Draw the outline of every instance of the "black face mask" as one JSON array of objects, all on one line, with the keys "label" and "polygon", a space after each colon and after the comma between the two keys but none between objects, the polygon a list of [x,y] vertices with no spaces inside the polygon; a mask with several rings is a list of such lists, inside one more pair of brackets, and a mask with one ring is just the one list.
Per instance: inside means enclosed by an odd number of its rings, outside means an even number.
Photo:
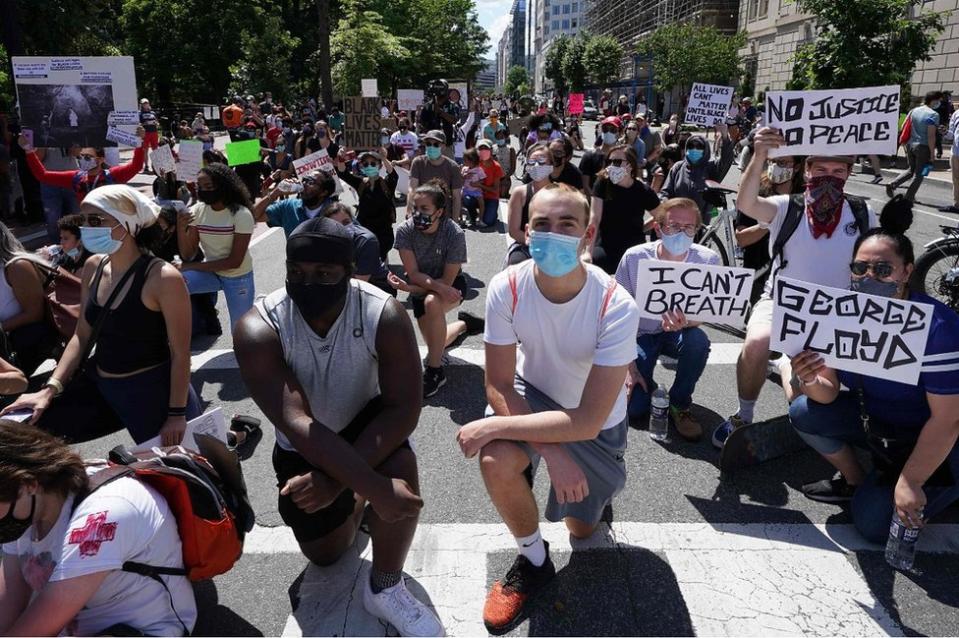
[{"label": "black face mask", "polygon": [[215,189],[197,189],[197,199],[204,204],[212,204],[221,200],[221,194],[219,189],[213,188]]},{"label": "black face mask", "polygon": [[35,495],[32,495],[30,513],[26,519],[18,519],[14,517],[14,510],[15,502],[11,504],[9,511],[0,521],[0,544],[14,542],[22,536],[32,524],[35,510]]},{"label": "black face mask", "polygon": [[305,319],[310,320],[320,317],[331,308],[337,305],[346,296],[349,285],[349,275],[344,275],[340,282],[333,284],[305,283],[294,283],[287,280],[286,289],[289,296]]}]

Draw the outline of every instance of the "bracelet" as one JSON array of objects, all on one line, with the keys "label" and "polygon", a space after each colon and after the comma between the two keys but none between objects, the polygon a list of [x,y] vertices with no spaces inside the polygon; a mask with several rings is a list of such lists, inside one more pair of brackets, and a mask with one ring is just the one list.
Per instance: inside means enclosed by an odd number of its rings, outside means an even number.
[{"label": "bracelet", "polygon": [[168,417],[185,417],[186,413],[186,406],[182,407],[168,407]]},{"label": "bracelet", "polygon": [[45,382],[43,387],[51,387],[54,391],[54,397],[58,396],[64,392],[64,386],[61,381],[54,377],[51,377]]}]

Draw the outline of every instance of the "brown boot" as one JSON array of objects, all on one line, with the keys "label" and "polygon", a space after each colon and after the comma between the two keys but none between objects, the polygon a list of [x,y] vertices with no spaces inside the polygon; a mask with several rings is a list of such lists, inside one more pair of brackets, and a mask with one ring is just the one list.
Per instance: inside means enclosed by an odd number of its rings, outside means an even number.
[{"label": "brown boot", "polygon": [[682,438],[688,441],[693,442],[699,441],[702,437],[703,431],[701,424],[693,417],[689,409],[679,409],[671,406],[670,411],[675,429]]}]

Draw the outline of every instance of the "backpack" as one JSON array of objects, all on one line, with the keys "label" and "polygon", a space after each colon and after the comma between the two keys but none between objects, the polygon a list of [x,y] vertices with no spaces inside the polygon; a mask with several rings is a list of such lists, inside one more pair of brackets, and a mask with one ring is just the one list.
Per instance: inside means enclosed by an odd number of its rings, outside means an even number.
[{"label": "backpack", "polygon": [[[791,194],[785,217],[775,241],[772,245],[770,267],[775,269],[773,277],[781,270],[787,266],[788,262],[784,255],[784,247],[805,217],[805,203],[804,194]],[[864,198],[855,196],[845,195],[845,199],[849,204],[859,231],[860,236],[870,229],[868,209]],[[779,267],[775,266],[778,258]]]},{"label": "backpack", "polygon": [[912,111],[910,110],[907,114],[903,124],[903,126],[898,139],[898,144],[901,146],[907,146],[911,136],[912,124]]}]

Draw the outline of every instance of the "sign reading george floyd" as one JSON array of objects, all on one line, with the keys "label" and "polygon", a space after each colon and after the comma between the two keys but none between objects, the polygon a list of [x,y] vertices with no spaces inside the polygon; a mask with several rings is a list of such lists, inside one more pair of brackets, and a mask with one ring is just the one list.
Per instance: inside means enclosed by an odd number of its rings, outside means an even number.
[{"label": "sign reading george floyd", "polygon": [[660,319],[666,311],[680,309],[690,321],[701,321],[736,326],[744,325],[749,306],[754,271],[750,269],[657,260],[640,260],[638,264],[636,301],[642,317]]},{"label": "sign reading george floyd", "polygon": [[774,311],[770,347],[789,356],[808,350],[819,353],[828,367],[913,385],[918,381],[933,311],[932,305],[882,297],[822,286],[779,276],[774,287]]},{"label": "sign reading george floyd", "polygon": [[733,87],[696,83],[692,87],[683,123],[704,127],[711,127],[719,123],[724,123],[727,117],[733,93]]},{"label": "sign reading george floyd", "polygon": [[380,102],[379,98],[355,97],[347,97],[343,99],[344,127],[344,141],[345,147],[354,150],[368,150],[377,149],[381,146],[379,142],[381,123]]},{"label": "sign reading george floyd", "polygon": [[895,155],[897,147],[900,88],[896,86],[828,90],[768,92],[766,102],[766,119],[768,126],[781,130],[786,142],[786,146],[771,150],[770,157],[789,155]]}]

